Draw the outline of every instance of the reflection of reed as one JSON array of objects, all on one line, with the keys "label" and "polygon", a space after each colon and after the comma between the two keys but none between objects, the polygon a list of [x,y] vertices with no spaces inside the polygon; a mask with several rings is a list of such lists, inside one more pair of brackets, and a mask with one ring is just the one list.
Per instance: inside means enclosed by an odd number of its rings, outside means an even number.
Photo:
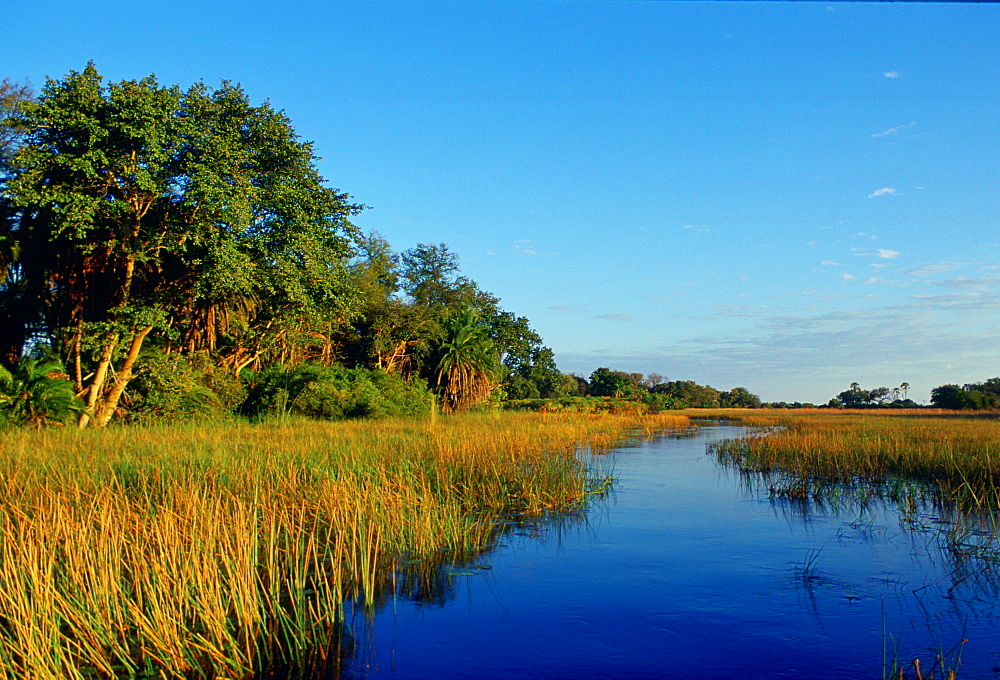
[{"label": "reflection of reed", "polygon": [[995,560],[1000,557],[1000,424],[995,419],[946,417],[940,414],[924,415],[917,412],[888,412],[822,413],[812,412],[804,414],[772,414],[766,417],[747,415],[746,420],[757,428],[775,428],[761,436],[759,431],[742,438],[713,443],[709,448],[723,465],[739,470],[744,487],[757,493],[765,489],[770,497],[806,515],[817,512],[864,513],[873,503],[888,502],[895,508],[901,524],[911,531],[935,532],[941,539],[941,546],[956,565],[969,560]]},{"label": "reflection of reed", "polygon": [[[275,677],[317,677],[325,666],[336,669],[353,644],[344,627],[346,607],[375,611],[395,588],[396,556],[448,554],[459,563],[496,541],[498,518],[533,516],[578,507],[596,487],[577,449],[582,441],[604,450],[627,431],[682,422],[677,416],[545,416],[508,413],[499,418],[469,414],[426,422],[405,420],[380,422],[223,424],[94,431],[5,432],[0,464],[0,677],[250,677],[259,672]],[[430,570],[409,592],[428,599],[445,596]]]},{"label": "reflection of reed", "polygon": [[[314,677],[337,678],[342,665],[369,667],[377,645],[374,630],[375,619],[380,616],[395,615],[397,602],[408,602],[420,607],[443,607],[457,598],[460,586],[470,578],[485,578],[492,571],[488,558],[495,550],[507,547],[512,540],[517,538],[561,540],[564,531],[587,526],[587,514],[577,509],[566,512],[501,519],[494,523],[490,538],[479,549],[459,550],[440,550],[428,555],[401,554],[379,574],[376,589],[363,607],[348,607],[356,612],[344,629],[351,646],[339,641],[345,654],[329,655],[337,664],[336,668],[331,667]],[[302,675],[302,679],[315,676]]]},{"label": "reflection of reed", "polygon": [[[913,601],[928,631],[937,635],[943,620],[950,619],[952,628],[961,629],[969,619],[994,619],[1000,606],[1000,571],[996,567],[1000,552],[1000,510],[970,507],[942,496],[939,487],[929,483],[894,479],[878,482],[861,479],[844,482],[800,476],[780,469],[754,470],[741,465],[732,455],[731,444],[711,447],[726,470],[736,471],[741,491],[748,496],[769,498],[774,515],[784,520],[807,524],[820,515],[842,517],[847,525],[837,533],[840,538],[850,537],[867,542],[907,541],[912,559],[927,562],[926,573],[942,570],[943,577],[913,588],[893,582],[898,596]],[[797,578],[796,584],[807,597],[810,610],[819,618],[818,601],[811,590],[818,580]],[[814,573],[799,566],[793,571],[797,575]],[[889,530],[893,525],[902,530]]]}]

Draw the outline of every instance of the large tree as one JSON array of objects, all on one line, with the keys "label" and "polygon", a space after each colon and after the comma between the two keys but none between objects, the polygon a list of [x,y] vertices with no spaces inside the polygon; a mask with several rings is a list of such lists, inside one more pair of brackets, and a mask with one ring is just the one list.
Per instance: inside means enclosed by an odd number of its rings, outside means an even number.
[{"label": "large tree", "polygon": [[0,323],[0,357],[8,363],[32,341],[48,341],[62,354],[95,422],[102,425],[111,418],[133,374],[140,351],[151,335],[170,351],[220,350],[235,370],[268,351],[274,352],[341,318],[352,304],[344,270],[356,231],[347,218],[361,209],[345,195],[323,185],[310,144],[300,142],[285,115],[266,104],[254,107],[240,88],[225,82],[216,90],[199,83],[187,89],[161,86],[153,76],[106,85],[92,63],[83,70],[46,83],[37,99],[20,103],[18,110],[25,132],[1,190],[11,212],[0,237],[17,257],[6,267]]}]

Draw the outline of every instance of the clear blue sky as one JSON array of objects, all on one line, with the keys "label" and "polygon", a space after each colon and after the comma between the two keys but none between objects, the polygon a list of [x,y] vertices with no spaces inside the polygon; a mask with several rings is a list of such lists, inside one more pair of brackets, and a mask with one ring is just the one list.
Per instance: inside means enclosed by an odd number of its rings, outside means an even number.
[{"label": "clear blue sky", "polygon": [[372,208],[356,220],[363,229],[379,231],[399,252],[420,243],[446,243],[460,256],[464,273],[501,298],[505,309],[528,317],[554,351],[561,369],[586,375],[599,366],[693,380],[725,390],[741,384],[768,400],[826,401],[855,380],[867,388],[911,383],[911,396],[926,402],[932,387],[1000,376],[1000,6],[988,5],[884,3],[645,2],[284,2],[7,0],[0,75],[36,85],[93,61],[109,81],[155,74],[163,84],[240,82],[256,103],[267,99],[287,113],[304,139],[313,140],[327,181]]}]

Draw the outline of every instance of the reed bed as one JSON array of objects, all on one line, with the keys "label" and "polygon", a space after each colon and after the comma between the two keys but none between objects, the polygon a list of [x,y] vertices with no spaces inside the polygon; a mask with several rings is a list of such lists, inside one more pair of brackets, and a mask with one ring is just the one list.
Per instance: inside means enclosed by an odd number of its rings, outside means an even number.
[{"label": "reed bed", "polygon": [[398,563],[444,554],[471,555],[488,545],[503,518],[558,512],[577,506],[604,483],[587,470],[580,449],[610,447],[625,435],[688,425],[686,416],[560,415],[508,413],[446,417],[433,422],[405,421],[189,425],[89,431],[64,430],[7,432],[0,443],[0,676],[12,678],[238,678],[301,675],[332,667],[350,650],[344,623],[344,603],[370,609],[389,585]]},{"label": "reed bed", "polygon": [[902,483],[918,483],[931,490],[943,501],[954,502],[965,508],[1000,509],[1000,421],[990,414],[969,415],[927,410],[842,411],[817,410],[809,412],[736,413],[729,416],[767,432],[769,436],[755,436],[719,444],[714,448],[720,459],[737,465],[743,470],[766,474],[782,473],[820,486],[827,484],[898,487]]}]

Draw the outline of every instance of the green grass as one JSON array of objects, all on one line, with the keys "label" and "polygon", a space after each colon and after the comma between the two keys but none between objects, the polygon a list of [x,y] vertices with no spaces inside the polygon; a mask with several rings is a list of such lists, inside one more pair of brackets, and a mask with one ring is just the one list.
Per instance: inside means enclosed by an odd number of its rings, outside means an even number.
[{"label": "green grass", "polygon": [[738,466],[741,470],[773,476],[787,475],[792,481],[787,490],[789,496],[822,494],[836,486],[875,488],[904,500],[918,489],[931,489],[936,498],[965,508],[1000,509],[1000,420],[979,416],[960,416],[943,412],[866,410],[862,411],[817,411],[793,414],[744,412],[735,416],[744,423],[767,430],[768,434],[717,444],[715,450],[720,459]]},{"label": "green grass", "polygon": [[0,676],[42,678],[244,678],[278,668],[303,674],[338,662],[347,651],[343,607],[348,600],[370,610],[384,597],[403,561],[434,571],[434,555],[475,555],[491,544],[504,519],[565,511],[605,488],[608,481],[586,469],[580,447],[610,447],[626,433],[687,425],[686,417],[509,413],[441,417],[432,422],[400,420],[325,423],[302,421],[281,423],[7,432],[0,442]]}]

